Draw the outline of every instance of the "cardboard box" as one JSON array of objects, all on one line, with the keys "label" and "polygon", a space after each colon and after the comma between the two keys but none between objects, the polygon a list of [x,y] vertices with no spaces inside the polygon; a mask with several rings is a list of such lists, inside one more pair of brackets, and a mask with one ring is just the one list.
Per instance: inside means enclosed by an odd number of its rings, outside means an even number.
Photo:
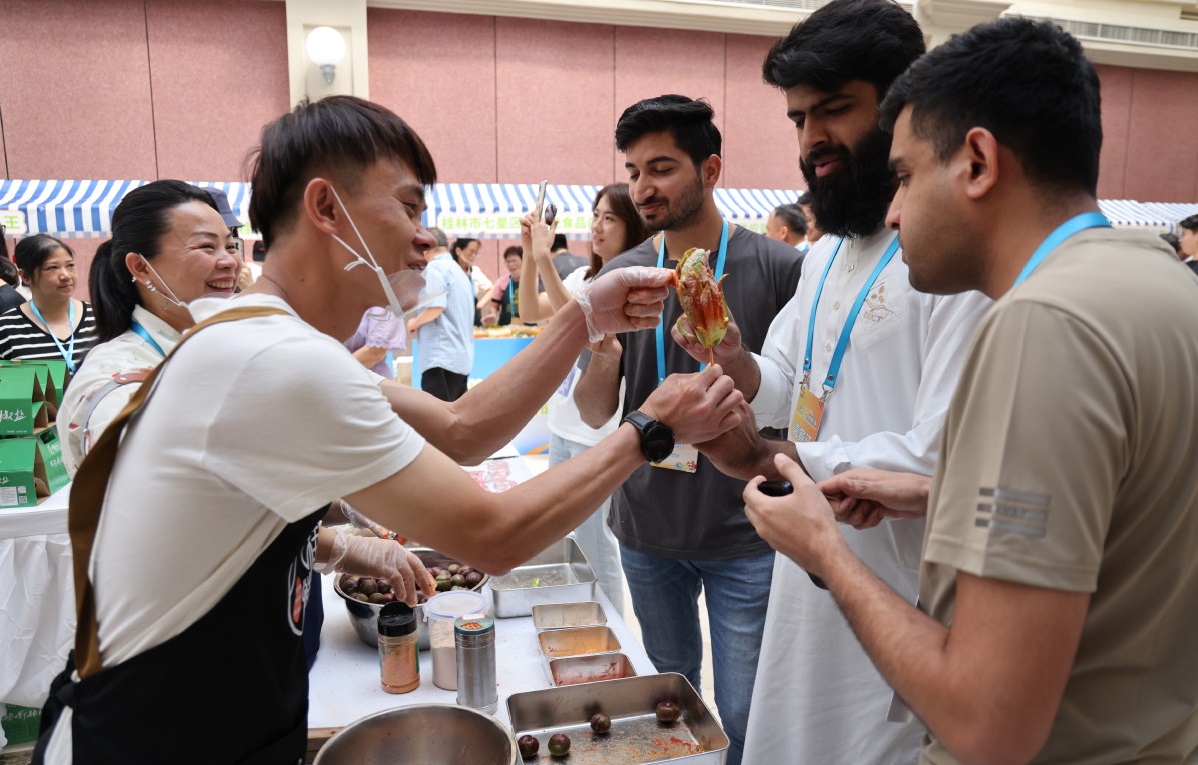
[{"label": "cardboard box", "polygon": [[0,507],[20,507],[36,505],[39,501],[66,485],[70,480],[63,462],[60,443],[56,428],[47,428],[30,437],[0,439]]},{"label": "cardboard box", "polygon": [[0,436],[29,436],[50,424],[44,396],[45,386],[48,382],[48,371],[46,367],[34,365],[0,366]]},{"label": "cardboard box", "polygon": [[39,377],[47,407],[48,418],[52,423],[55,419],[56,412],[62,401],[66,385],[69,381],[70,376],[65,360],[41,359],[28,359],[24,360],[6,360],[0,361],[0,371],[6,366],[40,367],[45,369],[48,374]]},{"label": "cardboard box", "polygon": [[40,725],[40,710],[16,705],[7,705],[5,713],[0,719],[0,724],[8,741],[8,745],[12,745],[30,742],[37,739]]}]

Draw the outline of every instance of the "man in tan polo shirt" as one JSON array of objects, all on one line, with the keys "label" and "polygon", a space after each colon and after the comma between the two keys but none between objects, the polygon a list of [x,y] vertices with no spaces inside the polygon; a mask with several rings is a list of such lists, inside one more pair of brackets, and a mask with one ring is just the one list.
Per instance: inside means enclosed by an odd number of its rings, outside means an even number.
[{"label": "man in tan polo shirt", "polygon": [[[982,25],[931,51],[894,83],[882,108],[883,123],[894,131],[890,160],[901,183],[886,220],[899,232],[914,287],[943,295],[977,288],[997,301],[978,328],[945,422],[939,463],[929,489],[926,478],[854,469],[816,485],[783,456],[777,467],[796,486],[793,497],[766,497],[754,480],[745,491],[746,512],[763,539],[825,582],[871,658],[897,694],[892,717],[912,710],[929,728],[919,762],[929,765],[982,762],[1101,764],[1198,762],[1198,509],[1198,441],[1192,433],[1198,406],[1187,384],[1198,376],[1198,306],[1191,283],[1177,277],[1175,257],[1154,233],[1115,231],[1097,209],[1096,192],[1101,133],[1098,78],[1077,41],[1054,25],[1010,18]],[[903,601],[854,556],[835,523],[836,517],[862,527],[923,510],[926,498],[927,520],[918,609]]]}]

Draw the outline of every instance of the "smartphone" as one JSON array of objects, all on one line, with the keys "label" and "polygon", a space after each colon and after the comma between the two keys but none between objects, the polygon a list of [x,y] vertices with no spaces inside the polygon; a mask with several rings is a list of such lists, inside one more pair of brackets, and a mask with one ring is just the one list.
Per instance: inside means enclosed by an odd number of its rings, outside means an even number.
[{"label": "smartphone", "polygon": [[535,208],[535,215],[539,218],[542,214],[547,184],[547,180],[544,180],[540,183]]},{"label": "smartphone", "polygon": [[[780,497],[789,495],[793,493],[793,486],[789,481],[781,480],[767,481],[760,483],[757,489],[767,496],[776,497]],[[826,583],[819,577],[813,574],[808,573],[809,577],[814,585],[824,590],[828,589]]]}]

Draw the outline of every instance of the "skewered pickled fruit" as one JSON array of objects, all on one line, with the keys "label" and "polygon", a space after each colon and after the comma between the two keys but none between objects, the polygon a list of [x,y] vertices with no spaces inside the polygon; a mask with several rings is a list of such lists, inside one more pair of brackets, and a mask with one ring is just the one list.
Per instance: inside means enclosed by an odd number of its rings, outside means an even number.
[{"label": "skewered pickled fruit", "polygon": [[696,339],[709,350],[709,360],[714,361],[712,350],[722,341],[726,333],[730,314],[722,290],[721,283],[724,277],[717,281],[708,263],[709,252],[699,248],[691,248],[684,253],[676,268],[677,294],[681,306],[694,331],[694,335],[685,332],[679,322],[676,326],[683,335]]}]

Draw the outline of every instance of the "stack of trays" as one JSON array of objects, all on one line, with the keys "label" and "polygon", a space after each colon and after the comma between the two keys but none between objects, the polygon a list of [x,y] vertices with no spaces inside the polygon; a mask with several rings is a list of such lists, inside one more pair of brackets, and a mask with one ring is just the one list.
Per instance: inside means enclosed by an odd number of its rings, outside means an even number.
[{"label": "stack of trays", "polygon": [[599,602],[586,602],[537,605],[533,607],[532,614],[542,654],[546,658],[549,681],[556,686],[568,685],[636,676],[636,672],[627,656],[618,652],[621,648],[617,638],[606,625],[606,616]]}]

